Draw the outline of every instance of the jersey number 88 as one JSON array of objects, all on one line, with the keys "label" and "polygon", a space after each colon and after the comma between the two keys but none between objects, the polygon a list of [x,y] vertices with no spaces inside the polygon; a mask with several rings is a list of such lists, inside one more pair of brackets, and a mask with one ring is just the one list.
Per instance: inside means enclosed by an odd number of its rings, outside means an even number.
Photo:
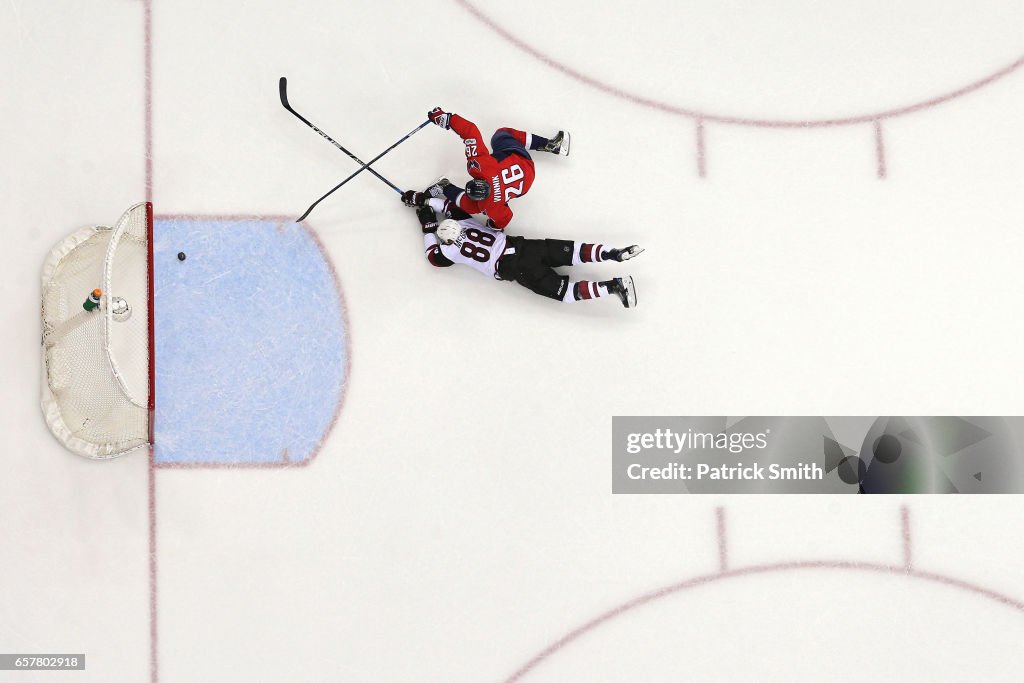
[{"label": "jersey number 88", "polygon": [[460,254],[466,257],[485,264],[490,258],[490,250],[483,248],[493,245],[496,239],[494,235],[474,228],[469,228],[465,233],[466,239],[460,247]]}]

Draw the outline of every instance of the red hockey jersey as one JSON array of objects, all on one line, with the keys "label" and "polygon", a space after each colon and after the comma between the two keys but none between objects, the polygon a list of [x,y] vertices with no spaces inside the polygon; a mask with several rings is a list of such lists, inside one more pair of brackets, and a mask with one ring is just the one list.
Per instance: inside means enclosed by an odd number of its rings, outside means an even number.
[{"label": "red hockey jersey", "polygon": [[[491,187],[491,194],[482,201],[471,200],[465,192],[458,198],[458,207],[469,213],[484,213],[492,220],[495,227],[503,229],[510,223],[513,214],[507,203],[512,199],[527,193],[532,184],[535,176],[534,162],[530,159],[513,153],[500,160],[492,156],[475,124],[456,114],[451,114],[450,128],[463,138],[467,160],[467,170],[472,177],[482,179]],[[527,133],[509,128],[505,130],[512,135],[526,147]]]}]

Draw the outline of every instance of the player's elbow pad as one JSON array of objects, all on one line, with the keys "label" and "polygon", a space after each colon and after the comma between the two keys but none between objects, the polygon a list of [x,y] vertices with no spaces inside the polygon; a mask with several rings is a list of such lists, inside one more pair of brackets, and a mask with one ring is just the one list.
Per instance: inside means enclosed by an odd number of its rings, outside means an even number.
[{"label": "player's elbow pad", "polygon": [[488,227],[499,230],[504,231],[504,230],[510,222],[513,214],[510,211],[506,214],[500,214],[496,217],[489,217],[487,223]]},{"label": "player's elbow pad", "polygon": [[445,267],[449,267],[454,264],[440,252],[439,248],[435,246],[426,252],[426,256],[429,263],[433,266],[441,268]]}]

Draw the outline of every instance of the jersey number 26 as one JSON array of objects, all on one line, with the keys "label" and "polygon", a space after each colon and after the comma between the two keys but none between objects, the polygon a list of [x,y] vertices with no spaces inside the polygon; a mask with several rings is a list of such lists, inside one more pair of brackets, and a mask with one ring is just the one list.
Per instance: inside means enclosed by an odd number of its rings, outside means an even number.
[{"label": "jersey number 26", "polygon": [[[523,179],[525,174],[522,168],[518,164],[514,164],[506,168],[501,171],[501,180],[506,187],[504,191],[504,200],[506,203],[512,198],[521,195],[523,191]],[[519,180],[518,186],[511,185]]]}]

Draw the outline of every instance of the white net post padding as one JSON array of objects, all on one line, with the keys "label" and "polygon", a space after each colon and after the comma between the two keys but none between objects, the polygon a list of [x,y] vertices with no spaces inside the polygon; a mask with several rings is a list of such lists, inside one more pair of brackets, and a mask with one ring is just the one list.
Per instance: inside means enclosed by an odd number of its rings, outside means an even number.
[{"label": "white net post padding", "polygon": [[[42,407],[49,429],[69,450],[87,457],[101,459],[112,458],[150,445],[151,347],[151,239],[152,205],[142,202],[128,209],[113,228],[95,227],[79,230],[52,249],[43,267],[42,290],[43,360]],[[103,292],[99,310],[85,311],[82,305],[89,292],[99,287]],[[131,315],[114,316],[111,303],[114,296],[127,301]]]}]

